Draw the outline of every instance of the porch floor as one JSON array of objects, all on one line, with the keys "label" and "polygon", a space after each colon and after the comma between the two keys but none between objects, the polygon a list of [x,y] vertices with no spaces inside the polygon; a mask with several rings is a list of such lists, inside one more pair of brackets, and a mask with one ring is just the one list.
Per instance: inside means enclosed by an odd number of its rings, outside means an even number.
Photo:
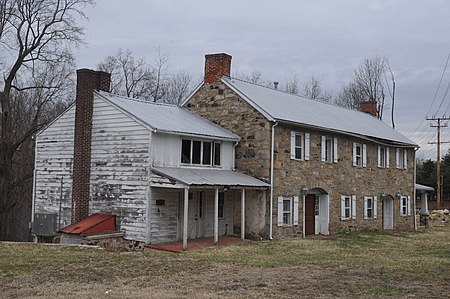
[{"label": "porch floor", "polygon": [[[145,248],[148,249],[158,250],[179,253],[184,252],[182,247],[183,241],[176,241],[172,242],[157,244],[149,244],[145,245]],[[189,239],[187,245],[187,250],[189,251],[202,249],[215,246],[213,237],[206,237],[208,238],[203,238]],[[217,245],[221,246],[225,245],[231,245],[251,242],[251,240],[244,239],[246,240],[242,241],[239,237],[233,236],[220,236]]]}]

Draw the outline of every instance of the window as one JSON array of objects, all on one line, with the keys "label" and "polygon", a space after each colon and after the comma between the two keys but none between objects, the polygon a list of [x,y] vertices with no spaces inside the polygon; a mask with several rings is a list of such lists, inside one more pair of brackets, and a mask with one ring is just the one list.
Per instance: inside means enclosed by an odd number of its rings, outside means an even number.
[{"label": "window", "polygon": [[215,142],[214,145],[214,161],[213,165],[216,166],[220,166],[221,164],[221,144],[219,142]]},{"label": "window", "polygon": [[214,142],[214,143],[207,141],[192,140],[186,139],[182,139],[181,152],[181,163],[186,164],[205,165],[209,165],[220,166],[221,156],[220,150],[221,146],[220,142]]},{"label": "window", "polygon": [[220,218],[224,218],[224,206],[225,200],[224,202],[225,193],[223,192],[219,192],[218,203],[218,217]]},{"label": "window", "polygon": [[333,138],[324,136],[322,136],[322,140],[321,144],[322,150],[322,161],[332,163],[337,163],[338,161],[338,157],[337,153],[338,147],[337,142],[337,138]]},{"label": "window", "polygon": [[356,195],[350,196],[343,195],[345,196],[341,196],[341,220],[345,220],[356,219]]},{"label": "window", "polygon": [[360,167],[366,167],[367,162],[366,149],[366,144],[353,143],[353,166]]},{"label": "window", "polygon": [[377,196],[371,197],[366,196],[365,198],[364,196],[364,219],[376,219],[377,217]]},{"label": "window", "polygon": [[295,197],[278,197],[278,226],[285,226],[298,225],[298,205],[299,201],[297,196],[293,196]]},{"label": "window", "polygon": [[309,160],[310,136],[310,133],[304,133],[293,131],[291,131],[291,159],[302,160]]},{"label": "window", "polygon": [[378,167],[385,168],[389,168],[389,147],[382,146],[378,146]]},{"label": "window", "polygon": [[396,167],[399,169],[407,169],[407,151],[406,149],[398,148],[396,150]]},{"label": "window", "polygon": [[410,197],[408,196],[401,196],[400,199],[400,216],[409,216],[411,215],[410,202]]}]

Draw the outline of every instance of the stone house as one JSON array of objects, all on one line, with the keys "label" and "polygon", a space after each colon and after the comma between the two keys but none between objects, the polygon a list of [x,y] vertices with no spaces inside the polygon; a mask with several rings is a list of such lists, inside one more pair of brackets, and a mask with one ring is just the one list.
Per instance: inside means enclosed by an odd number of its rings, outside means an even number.
[{"label": "stone house", "polygon": [[353,229],[393,229],[410,230],[415,226],[414,212],[415,201],[410,200],[414,198],[415,143],[375,117],[377,111],[376,102],[363,102],[361,107],[364,112],[351,110],[315,101],[230,77],[231,56],[222,53],[206,55],[204,82],[184,101],[183,106],[239,136],[240,140],[235,149],[235,168],[269,183],[271,187],[266,199],[266,214],[264,226],[258,233],[272,238],[289,235],[303,235],[326,234]]},{"label": "stone house", "polygon": [[240,137],[184,108],[172,105],[151,103],[109,94],[110,74],[83,69],[77,71],[77,93],[75,102],[56,119],[36,135],[35,166],[32,219],[56,219],[52,231],[76,223],[95,213],[110,213],[116,215],[117,229],[124,231],[126,239],[147,243],[158,243],[181,240],[186,249],[188,239],[213,236],[216,243],[219,235],[232,234],[237,231],[243,236],[261,231],[264,227],[265,201],[268,184],[245,174],[235,171],[235,147]]}]

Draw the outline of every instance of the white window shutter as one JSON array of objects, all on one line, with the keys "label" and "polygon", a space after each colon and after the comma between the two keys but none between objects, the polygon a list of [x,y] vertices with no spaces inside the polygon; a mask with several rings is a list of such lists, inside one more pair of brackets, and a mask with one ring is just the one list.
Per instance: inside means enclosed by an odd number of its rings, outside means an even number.
[{"label": "white window shutter", "polygon": [[367,211],[368,206],[367,203],[368,203],[367,200],[368,202],[366,195],[364,198],[364,219],[367,219],[368,218]]},{"label": "white window shutter", "polygon": [[381,148],[382,147],[378,146],[378,167],[381,167]]},{"label": "white window shutter", "polygon": [[407,198],[407,215],[410,216],[411,214],[411,198],[409,195]]},{"label": "white window shutter", "polygon": [[310,133],[304,133],[304,140],[305,138],[304,145],[304,154],[305,160],[309,160],[310,158]]},{"label": "white window shutter", "polygon": [[400,202],[399,200],[400,204],[400,215],[403,216],[403,211],[402,206],[403,200],[403,196],[400,196]]},{"label": "white window shutter", "polygon": [[278,226],[282,226],[283,224],[283,197],[278,197]]},{"label": "white window shutter", "polygon": [[352,195],[352,206],[351,204],[352,212],[352,219],[356,219],[356,195]]},{"label": "white window shutter", "polygon": [[366,144],[363,144],[362,154],[363,166],[364,167],[368,166],[367,165],[367,153]]},{"label": "white window shutter", "polygon": [[357,166],[356,163],[357,159],[356,161],[356,143],[353,143],[353,161],[352,159],[353,166]]},{"label": "white window shutter", "polygon": [[338,140],[337,138],[333,138],[333,163],[338,163]]},{"label": "white window shutter", "polygon": [[407,149],[405,148],[403,152],[404,156],[404,169],[407,169]]},{"label": "white window shutter", "polygon": [[400,149],[398,148],[396,148],[396,168],[400,169],[401,165],[400,167]]},{"label": "white window shutter", "polygon": [[389,147],[386,147],[386,168],[389,168]]},{"label": "white window shutter", "polygon": [[290,155],[291,159],[295,159],[295,137],[296,133],[295,131],[291,131],[291,144]]},{"label": "white window shutter", "polygon": [[298,225],[298,210],[299,200],[298,196],[294,196],[293,201],[294,199],[293,210],[293,225]]},{"label": "white window shutter", "polygon": [[341,220],[347,219],[345,217],[345,196],[341,196]]},{"label": "white window shutter", "polygon": [[373,218],[376,219],[377,217],[377,196],[374,196],[373,199]]},{"label": "white window shutter", "polygon": [[326,157],[325,150],[325,146],[326,140],[325,136],[322,136],[321,141],[321,161],[325,161],[325,155]]}]

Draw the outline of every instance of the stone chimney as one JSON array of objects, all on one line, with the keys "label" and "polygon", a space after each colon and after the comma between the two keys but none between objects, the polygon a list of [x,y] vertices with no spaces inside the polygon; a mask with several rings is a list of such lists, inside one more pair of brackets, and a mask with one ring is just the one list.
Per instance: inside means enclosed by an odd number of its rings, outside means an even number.
[{"label": "stone chimney", "polygon": [[361,101],[360,104],[360,111],[363,112],[370,114],[373,116],[377,117],[378,115],[377,106],[377,102],[372,100],[368,101]]},{"label": "stone chimney", "polygon": [[205,70],[204,83],[214,83],[219,82],[222,76],[226,76],[230,77],[231,69],[231,62],[232,56],[224,53],[220,53],[216,54],[209,54],[205,55]]},{"label": "stone chimney", "polygon": [[72,195],[72,224],[86,218],[89,214],[89,202],[91,147],[91,138],[93,111],[93,91],[98,90],[109,91],[110,87],[111,76],[109,73],[87,69],[78,69],[77,74],[76,99],[75,125],[74,148],[73,174]]}]

